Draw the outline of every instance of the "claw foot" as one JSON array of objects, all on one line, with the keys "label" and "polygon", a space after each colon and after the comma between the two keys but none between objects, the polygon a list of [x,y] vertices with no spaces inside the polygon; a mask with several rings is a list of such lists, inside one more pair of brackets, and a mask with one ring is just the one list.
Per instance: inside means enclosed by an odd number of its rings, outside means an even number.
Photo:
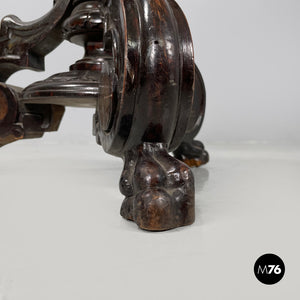
[{"label": "claw foot", "polygon": [[193,224],[195,217],[194,188],[194,181],[192,173],[188,166],[168,154],[166,146],[162,144],[144,143],[126,154],[124,158],[125,162],[124,170],[121,177],[120,184],[121,191],[126,197],[121,208],[121,215],[125,218],[133,221],[142,229],[153,231],[160,231]]}]

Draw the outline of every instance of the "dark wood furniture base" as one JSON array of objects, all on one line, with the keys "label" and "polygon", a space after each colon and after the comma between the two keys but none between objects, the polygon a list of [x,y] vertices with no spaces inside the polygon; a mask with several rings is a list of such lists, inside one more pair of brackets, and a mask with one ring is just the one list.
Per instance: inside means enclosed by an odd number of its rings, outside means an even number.
[{"label": "dark wood furniture base", "polygon": [[[206,99],[204,81],[194,61],[192,38],[186,19],[182,11],[174,0],[55,0],[53,9],[46,15],[36,21],[25,23],[14,16],[7,16],[2,20],[0,30],[0,147],[21,139],[42,137],[44,133],[58,130],[66,106],[95,108],[93,135],[107,153],[123,158],[124,166],[120,182],[120,189],[125,198],[121,208],[121,214],[124,218],[134,221],[142,229],[153,231],[161,231],[192,224],[195,218],[195,196],[193,175],[189,167],[198,167],[208,162],[209,157],[202,143],[195,140],[204,120]],[[34,83],[24,89],[8,85],[6,81],[16,71],[27,69],[38,71],[44,70],[44,58],[65,40],[69,41],[85,48],[85,56],[73,64],[67,72],[56,74],[45,80]]]}]

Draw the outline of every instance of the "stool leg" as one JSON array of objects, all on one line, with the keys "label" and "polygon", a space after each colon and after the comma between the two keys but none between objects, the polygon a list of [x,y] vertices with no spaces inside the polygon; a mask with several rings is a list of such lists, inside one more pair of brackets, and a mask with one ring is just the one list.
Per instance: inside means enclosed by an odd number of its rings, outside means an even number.
[{"label": "stool leg", "polygon": [[126,197],[121,208],[121,215],[125,218],[133,221],[142,229],[153,231],[161,231],[192,224],[195,218],[195,203],[194,180],[193,175],[189,167],[185,164],[168,154],[166,145],[158,143],[145,143],[124,154],[124,168],[120,182],[120,189],[122,194]]}]

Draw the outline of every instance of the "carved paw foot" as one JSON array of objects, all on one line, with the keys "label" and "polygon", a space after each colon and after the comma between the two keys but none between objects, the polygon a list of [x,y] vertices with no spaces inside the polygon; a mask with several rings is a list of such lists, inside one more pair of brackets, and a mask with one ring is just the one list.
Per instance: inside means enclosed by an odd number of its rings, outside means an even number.
[{"label": "carved paw foot", "polygon": [[120,187],[121,191],[126,197],[121,208],[121,215],[125,218],[133,221],[142,229],[153,231],[161,231],[192,224],[195,218],[194,189],[194,181],[192,173],[188,166],[168,154],[166,148],[163,144],[146,143],[127,153],[125,157],[125,165],[120,182]]},{"label": "carved paw foot", "polygon": [[191,142],[182,142],[182,143],[179,147],[179,148],[174,151],[174,156],[178,159],[182,161],[191,167],[199,167],[209,162],[209,155],[204,146],[200,141],[194,140]]}]

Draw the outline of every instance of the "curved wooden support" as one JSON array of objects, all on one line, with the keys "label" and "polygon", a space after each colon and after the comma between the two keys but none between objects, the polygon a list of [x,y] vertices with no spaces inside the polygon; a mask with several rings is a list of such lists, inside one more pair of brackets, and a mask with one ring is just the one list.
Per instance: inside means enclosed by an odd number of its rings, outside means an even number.
[{"label": "curved wooden support", "polygon": [[32,69],[36,71],[40,71],[44,70],[44,57],[58,46],[63,40],[63,36],[61,28],[61,22],[71,11],[71,0],[61,0],[56,2],[52,10],[43,17],[33,22],[22,22],[18,17],[11,15],[3,18],[0,28],[0,81],[4,82],[15,72],[22,69]]},{"label": "curved wooden support", "polygon": [[196,136],[199,132],[203,123],[205,114],[206,106],[206,92],[204,82],[201,74],[197,66],[195,76],[196,74],[194,97],[193,106],[190,117],[187,131],[186,131],[182,142],[179,146],[174,152],[175,157],[185,163],[191,167],[198,167],[208,163],[209,159],[209,155],[204,146],[200,141],[195,140]]},{"label": "curved wooden support", "polygon": [[[109,14],[107,31],[104,37],[105,50],[112,53],[114,78],[115,82],[110,110],[114,109],[115,113],[111,115],[110,128],[96,128],[97,135],[105,151],[113,155],[122,156],[122,153],[144,142],[166,143],[170,150],[177,148],[181,142],[187,128],[193,101],[195,74],[195,69],[193,49],[191,34],[186,20],[183,13],[174,0],[112,0],[108,8]],[[101,120],[104,116],[100,113],[105,110],[105,101],[98,101],[97,112],[97,119]]]}]

